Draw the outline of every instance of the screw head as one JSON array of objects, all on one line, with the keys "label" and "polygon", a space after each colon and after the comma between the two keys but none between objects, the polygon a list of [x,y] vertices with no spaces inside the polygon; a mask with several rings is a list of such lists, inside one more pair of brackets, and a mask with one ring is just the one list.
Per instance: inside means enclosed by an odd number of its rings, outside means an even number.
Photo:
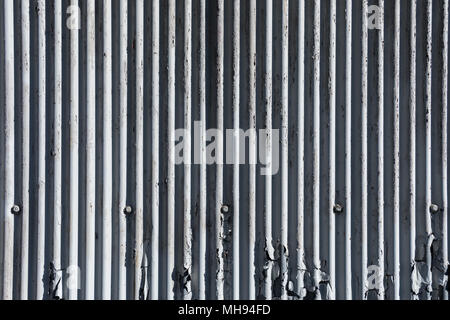
[{"label": "screw head", "polygon": [[229,207],[227,205],[223,205],[221,208],[221,213],[226,214],[229,212]]},{"label": "screw head", "polygon": [[124,213],[124,214],[128,215],[132,214],[133,210],[134,209],[130,206],[126,206],[123,211]]},{"label": "screw head", "polygon": [[430,212],[433,213],[438,213],[440,210],[439,206],[435,204],[431,204],[430,208]]},{"label": "screw head", "polygon": [[335,214],[339,214],[343,212],[344,208],[339,204],[335,204],[333,208],[333,210]]},{"label": "screw head", "polygon": [[18,205],[14,205],[11,209],[11,213],[15,215],[16,215],[20,214],[21,210],[20,206]]}]

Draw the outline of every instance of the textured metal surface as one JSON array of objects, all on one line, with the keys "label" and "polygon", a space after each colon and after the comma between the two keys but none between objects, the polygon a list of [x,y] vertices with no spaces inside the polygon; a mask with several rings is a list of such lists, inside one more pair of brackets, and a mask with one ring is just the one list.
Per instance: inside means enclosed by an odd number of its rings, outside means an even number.
[{"label": "textured metal surface", "polygon": [[[84,0],[0,0],[0,207],[2,211],[0,222],[0,298],[10,299],[448,299],[448,0],[343,1],[331,0],[167,0]],[[209,129],[222,130],[217,137]],[[187,129],[181,137],[176,128]],[[243,141],[238,134],[247,131]]]}]

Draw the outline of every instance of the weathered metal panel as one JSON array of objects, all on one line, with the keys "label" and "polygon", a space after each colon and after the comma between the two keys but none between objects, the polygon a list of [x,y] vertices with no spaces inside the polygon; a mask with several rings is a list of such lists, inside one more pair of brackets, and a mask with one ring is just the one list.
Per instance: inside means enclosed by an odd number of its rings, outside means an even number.
[{"label": "weathered metal panel", "polygon": [[210,0],[85,0],[0,0],[0,207],[3,211],[0,221],[0,298],[6,299],[448,299],[448,0],[343,1],[329,0]]}]

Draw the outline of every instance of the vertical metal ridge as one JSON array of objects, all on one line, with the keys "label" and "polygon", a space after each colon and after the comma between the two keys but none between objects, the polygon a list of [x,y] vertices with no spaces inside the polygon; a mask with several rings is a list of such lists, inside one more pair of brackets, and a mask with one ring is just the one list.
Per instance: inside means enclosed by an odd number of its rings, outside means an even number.
[{"label": "vertical metal ridge", "polygon": [[[448,188],[447,184],[448,170],[448,94],[448,32],[449,14],[448,10],[449,2],[448,0],[444,0],[443,5],[443,21],[442,42],[443,40],[442,55],[443,64],[442,73],[442,185],[443,205],[442,232],[443,241],[442,252],[444,270],[448,270],[449,265],[448,258]],[[448,301],[448,291],[444,287],[443,294],[443,299]],[[448,285],[448,273],[446,279]]]},{"label": "vertical metal ridge", "polygon": [[346,300],[352,300],[352,252],[351,248],[352,242],[352,238],[351,234],[352,228],[352,155],[352,0],[346,0],[346,55],[345,64],[346,62],[345,80],[346,84],[345,89],[345,98],[346,112],[345,125],[346,129],[345,138],[345,202],[346,209],[345,226],[345,293]]},{"label": "vertical metal ridge", "polygon": [[152,147],[152,192],[151,245],[151,255],[150,259],[151,269],[151,300],[158,300],[159,255],[159,168],[160,164],[159,159],[159,125],[160,103],[160,65],[159,67],[160,49],[159,39],[160,33],[159,25],[160,15],[160,0],[154,0],[152,4],[152,77],[152,138],[153,142]]},{"label": "vertical metal ridge", "polygon": [[111,192],[112,188],[112,26],[111,1],[103,0],[103,202],[102,233],[102,300],[111,300],[111,281],[112,247],[112,196]]},{"label": "vertical metal ridge", "polygon": [[192,293],[190,277],[192,270],[192,240],[191,197],[191,150],[192,140],[191,136],[192,126],[192,100],[191,96],[192,86],[192,0],[185,0],[184,3],[184,64],[184,122],[185,136],[183,137],[184,149],[183,153],[184,159],[184,232],[183,238],[184,242],[183,260],[184,268],[184,276],[189,277],[184,279],[184,289],[183,298],[189,301],[192,297]]},{"label": "vertical metal ridge", "polygon": [[14,216],[10,213],[14,203],[14,188],[9,186],[14,186],[15,180],[14,171],[15,173],[14,150],[15,146],[14,141],[15,137],[14,132],[15,127],[14,110],[15,103],[14,98],[15,83],[14,64],[14,6],[13,1],[4,1],[5,54],[5,113],[4,122],[5,152],[4,159],[5,163],[4,170],[5,168],[4,220],[4,228],[3,267],[3,300],[13,300],[13,270],[14,248]]},{"label": "vertical metal ridge", "polygon": [[395,0],[395,13],[394,60],[394,142],[394,181],[393,185],[394,191],[394,197],[393,201],[394,211],[394,263],[394,300],[400,300],[400,0]]},{"label": "vertical metal ridge", "polygon": [[[54,184],[53,219],[53,246],[52,259],[55,272],[61,276],[55,278],[52,289],[53,293],[53,297],[62,297],[62,282],[61,263],[62,211],[62,84],[62,5],[60,1],[56,1],[54,9],[55,29],[55,88],[54,127]],[[23,282],[21,286],[26,286]]]},{"label": "vertical metal ridge", "polygon": [[239,150],[240,146],[239,131],[240,125],[239,121],[240,117],[240,36],[240,0],[234,0],[233,3],[233,90],[232,94],[234,135],[234,147],[233,154],[234,158],[233,165],[233,248],[232,252],[233,256],[233,300],[239,300],[239,296],[240,288],[239,284],[240,274],[240,266],[239,262],[240,258],[239,250],[240,246],[240,195],[239,170],[240,165]]},{"label": "vertical metal ridge", "polygon": [[331,292],[329,297],[332,301],[336,299],[336,230],[334,210],[336,195],[336,0],[330,0],[330,33],[329,37],[330,45],[329,62],[330,66],[329,73],[329,89],[330,131],[329,135],[330,139],[329,152],[329,217],[329,268]]},{"label": "vertical metal ridge", "polygon": [[95,293],[95,201],[95,178],[96,174],[95,165],[96,141],[95,116],[96,105],[95,100],[96,99],[95,84],[95,55],[96,51],[95,38],[95,1],[88,0],[87,5],[87,80],[86,84],[87,90],[87,104],[86,102],[87,126],[86,157],[87,166],[86,167],[86,266],[85,289],[85,300],[93,300]]},{"label": "vertical metal ridge", "polygon": [[[378,54],[378,59],[377,64],[378,68],[377,72],[378,78],[378,98],[378,172],[378,227],[378,259],[379,275],[380,279],[377,279],[378,289],[378,300],[384,300],[385,296],[384,281],[385,257],[384,246],[385,248],[384,233],[384,226],[385,214],[384,209],[385,205],[384,194],[384,152],[385,148],[384,141],[384,65],[384,18],[378,31],[378,42],[377,46]],[[384,0],[379,0],[380,15],[384,17],[384,4]]]},{"label": "vertical metal ridge", "polygon": [[136,300],[144,299],[144,294],[142,285],[143,279],[143,274],[145,274],[143,263],[143,241],[144,235],[143,227],[144,219],[143,215],[144,197],[144,183],[143,179],[144,173],[144,0],[137,0],[136,5],[136,170],[136,200],[135,223],[135,252],[134,261],[135,271],[134,275],[135,279],[134,286]]},{"label": "vertical metal ridge", "polygon": [[[78,191],[79,183],[79,122],[79,36],[79,32],[77,28],[73,28],[70,32],[70,99],[71,103],[70,122],[70,199],[69,228],[69,266],[72,268],[70,272],[74,272],[74,267],[78,266],[78,225],[79,195]],[[69,290],[69,300],[78,300],[78,292],[77,288],[70,287]],[[72,0],[70,4],[78,9],[78,0]],[[78,275],[69,274],[72,277],[77,277]]]},{"label": "vertical metal ridge", "polygon": [[206,77],[206,0],[200,0],[200,65],[199,86],[200,108],[200,118],[201,126],[200,130],[201,150],[200,181],[200,225],[199,248],[199,300],[205,300],[207,296],[206,287],[206,265],[207,251],[206,247],[207,237],[207,222],[206,218],[207,202],[207,182],[206,159]]},{"label": "vertical metal ridge", "polygon": [[265,209],[264,222],[265,244],[265,259],[271,260],[265,262],[264,273],[264,295],[266,300],[272,300],[272,262],[274,259],[274,249],[272,243],[272,178],[271,174],[272,170],[272,113],[272,70],[272,47],[273,25],[273,0],[266,0],[266,19],[265,42],[266,49],[265,62],[265,102],[266,106],[265,113],[266,140],[265,153],[268,173],[265,178]]},{"label": "vertical metal ridge", "polygon": [[362,248],[361,252],[362,276],[362,298],[363,300],[367,299],[367,292],[368,288],[367,279],[368,248],[367,243],[367,232],[368,212],[367,208],[368,204],[367,190],[368,180],[368,166],[367,162],[368,158],[368,144],[367,140],[368,136],[367,132],[368,123],[368,70],[368,0],[362,0],[362,48],[361,57],[362,61],[361,68],[361,90],[362,88],[361,99],[362,108],[361,113],[361,141],[362,145],[361,158],[361,226]]},{"label": "vertical metal ridge", "polygon": [[432,258],[431,247],[434,239],[432,227],[431,211],[432,197],[432,172],[431,168],[432,154],[432,132],[431,128],[432,114],[432,59],[432,0],[427,0],[426,9],[426,53],[425,76],[425,122],[426,126],[425,167],[426,173],[425,196],[426,200],[425,217],[426,226],[425,224],[427,241],[426,250],[427,278],[430,282],[426,288],[427,299],[431,301],[432,291]]},{"label": "vertical metal ridge", "polygon": [[175,142],[175,65],[176,27],[176,4],[175,0],[169,0],[168,7],[168,178],[167,187],[168,201],[167,224],[167,273],[166,278],[167,284],[167,300],[174,300],[174,290],[173,275],[175,263],[175,242],[174,238],[175,232],[175,151],[173,145]]},{"label": "vertical metal ridge", "polygon": [[320,32],[320,0],[314,0],[314,40],[313,65],[314,75],[313,86],[314,90],[313,105],[313,160],[313,265],[314,289],[315,298],[320,300],[320,292],[319,288],[320,284],[321,267],[320,258],[320,169],[320,132],[321,128],[320,121],[320,41],[321,37]]},{"label": "vertical metal ridge", "polygon": [[44,0],[38,0],[38,24],[39,34],[38,38],[39,46],[38,52],[39,58],[39,87],[38,91],[39,97],[39,113],[38,154],[38,202],[37,225],[37,245],[36,276],[37,280],[36,285],[36,298],[40,299],[44,298],[44,287],[45,241],[45,214],[46,208],[45,204],[46,190],[46,129],[46,30],[45,26],[46,22],[46,5]]},{"label": "vertical metal ridge", "polygon": [[[215,207],[216,213],[215,217],[216,245],[217,262],[216,279],[216,295],[218,300],[224,300],[224,279],[223,236],[223,216],[222,212],[223,200],[223,137],[221,134],[217,139],[217,144],[216,153],[217,157],[216,170],[216,192],[215,199],[216,203]],[[224,120],[224,64],[224,0],[217,0],[217,58],[216,65],[217,79],[216,83],[217,97],[217,126],[218,132],[223,132]]]},{"label": "vertical metal ridge", "polygon": [[23,134],[22,143],[22,206],[21,245],[21,265],[20,288],[20,299],[24,300],[28,299],[29,246],[28,247],[29,237],[29,211],[30,207],[29,202],[30,170],[30,93],[30,27],[29,0],[22,0],[21,4],[22,14],[21,12],[22,32],[22,118],[22,130]]},{"label": "vertical metal ridge", "polygon": [[119,267],[118,274],[119,300],[125,300],[127,297],[127,279],[126,256],[127,223],[124,210],[125,210],[127,198],[127,144],[128,100],[128,0],[121,0],[120,5],[120,121],[120,138],[119,189],[119,206],[117,210],[119,218]]},{"label": "vertical metal ridge", "polygon": [[249,160],[250,164],[249,169],[249,236],[249,268],[248,270],[249,300],[256,300],[256,289],[255,285],[256,271],[255,263],[256,243],[256,127],[256,76],[257,78],[256,69],[256,53],[257,11],[256,0],[250,0],[250,7],[249,54],[249,126],[250,130],[249,153]]},{"label": "vertical metal ridge", "polygon": [[288,300],[288,259],[289,253],[288,246],[288,187],[289,185],[288,180],[289,160],[288,156],[289,148],[288,142],[289,136],[289,129],[288,124],[289,116],[288,112],[289,106],[288,88],[289,76],[289,0],[283,0],[282,5],[282,95],[281,118],[281,146],[282,150],[281,169],[281,177],[282,181],[281,192],[281,269],[281,300]]},{"label": "vertical metal ridge", "polygon": [[[411,21],[410,42],[410,111],[409,119],[410,131],[409,133],[410,137],[409,172],[409,204],[410,226],[410,261],[411,271],[415,266],[416,242],[416,61],[417,57],[416,50],[416,14],[417,0],[412,0],[410,14]],[[411,273],[411,298],[414,300],[418,299],[418,292],[415,292],[413,288],[415,279],[413,273]]]},{"label": "vertical metal ridge", "polygon": [[304,183],[305,175],[305,144],[304,140],[305,136],[305,60],[305,0],[299,0],[299,14],[298,39],[299,43],[298,48],[298,59],[299,63],[298,72],[298,142],[298,185],[297,232],[297,293],[301,299],[305,297],[306,293],[304,279],[304,275],[306,270],[305,257],[305,238],[304,234],[305,230],[304,225],[305,211],[304,213],[305,201],[305,187]]},{"label": "vertical metal ridge", "polygon": [[[79,59],[78,50],[79,46],[78,39],[78,29],[76,28],[70,30],[70,99],[71,103],[70,108],[70,199],[69,228],[69,265],[71,268],[71,272],[74,272],[74,267],[78,266],[78,184],[79,136],[78,126],[79,112],[79,84],[78,80],[79,70]],[[78,300],[78,290],[72,286],[69,289],[69,300]],[[78,0],[72,0],[71,5],[78,7]],[[69,274],[72,280],[78,274]]]}]

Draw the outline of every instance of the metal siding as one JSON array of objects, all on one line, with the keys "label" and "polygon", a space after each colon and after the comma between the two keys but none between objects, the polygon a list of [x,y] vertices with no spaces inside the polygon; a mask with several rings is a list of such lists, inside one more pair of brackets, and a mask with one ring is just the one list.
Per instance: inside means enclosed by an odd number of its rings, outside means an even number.
[{"label": "metal siding", "polygon": [[[0,155],[1,208],[0,245],[1,298],[11,299],[448,299],[448,14],[448,0],[397,1],[275,0],[202,0],[28,1],[0,0],[0,48]],[[183,164],[177,165],[176,128],[185,128]],[[250,131],[244,150],[239,144],[238,130],[279,129],[281,133]],[[231,129],[235,136],[223,134],[212,141],[207,129]],[[205,163],[213,142],[217,164]],[[381,24],[373,30],[373,14],[379,10]],[[80,29],[72,26],[79,5]],[[380,270],[382,282],[374,289],[376,270]],[[275,175],[262,175],[263,170],[279,169]],[[271,162],[273,153],[279,156],[278,164]]]}]

